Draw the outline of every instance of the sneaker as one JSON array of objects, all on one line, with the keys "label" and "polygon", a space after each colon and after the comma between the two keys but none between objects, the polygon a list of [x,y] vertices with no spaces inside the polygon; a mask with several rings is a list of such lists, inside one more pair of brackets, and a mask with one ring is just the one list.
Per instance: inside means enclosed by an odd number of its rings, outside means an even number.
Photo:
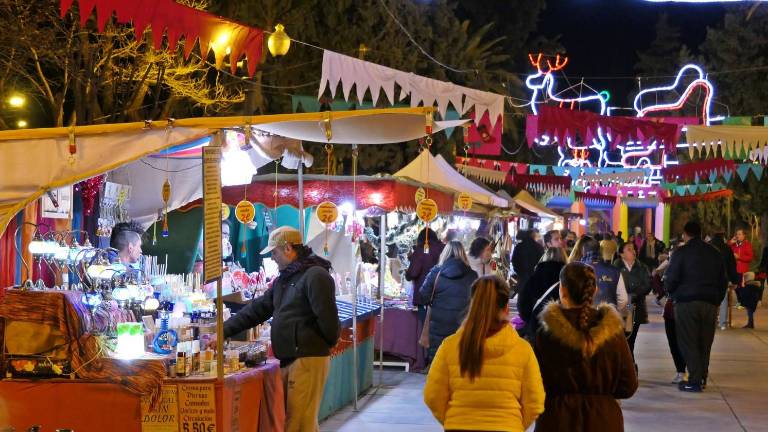
[{"label": "sneaker", "polygon": [[754,329],[754,324],[748,324],[744,326],[743,325],[742,329]]},{"label": "sneaker", "polygon": [[728,328],[724,325],[722,325],[721,327],[720,325],[720,330],[724,331]]},{"label": "sneaker", "polygon": [[686,380],[686,378],[685,373],[677,373],[675,377],[672,381],[673,384],[678,384],[681,382]]},{"label": "sneaker", "polygon": [[702,385],[700,384],[694,384],[687,381],[681,381],[678,385],[679,390],[685,392],[702,392]]}]

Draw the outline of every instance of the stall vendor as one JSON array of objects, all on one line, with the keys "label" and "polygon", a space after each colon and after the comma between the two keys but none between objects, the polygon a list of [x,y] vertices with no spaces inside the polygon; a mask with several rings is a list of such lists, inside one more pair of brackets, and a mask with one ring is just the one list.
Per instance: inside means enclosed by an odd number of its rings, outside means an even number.
[{"label": "stall vendor", "polygon": [[330,367],[330,350],[339,341],[340,327],[335,296],[335,283],[329,272],[330,262],[313,254],[311,249],[303,244],[300,232],[292,227],[279,227],[270,234],[267,246],[261,255],[271,253],[280,270],[280,274],[263,296],[253,300],[233,317],[224,323],[224,336],[229,337],[272,318],[271,338],[274,355],[280,360],[286,397],[286,432],[303,432],[318,431],[318,415],[324,387]]},{"label": "stall vendor", "polygon": [[114,225],[110,239],[110,246],[116,250],[116,255],[112,255],[110,260],[124,265],[127,267],[134,267],[139,261],[142,255],[142,237],[144,232],[137,224],[130,222],[125,222]]}]

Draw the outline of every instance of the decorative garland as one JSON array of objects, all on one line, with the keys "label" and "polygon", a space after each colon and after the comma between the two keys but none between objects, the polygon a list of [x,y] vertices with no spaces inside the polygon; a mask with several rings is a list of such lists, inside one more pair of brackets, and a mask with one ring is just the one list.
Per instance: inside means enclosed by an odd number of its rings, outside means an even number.
[{"label": "decorative garland", "polygon": [[725,160],[721,158],[705,160],[669,167],[662,169],[662,175],[666,182],[683,181],[691,181],[697,178],[707,178],[713,173],[720,175],[724,175],[728,172],[732,173],[736,169],[736,164],[731,160]]},{"label": "decorative garland", "polygon": [[529,168],[529,164],[504,161],[500,161],[480,158],[468,158],[457,156],[455,159],[457,165],[466,165],[468,166],[502,171],[506,173],[513,170],[519,174],[526,174]]},{"label": "decorative garland", "polygon": [[587,203],[594,203],[599,205],[610,206],[614,205],[616,201],[617,196],[599,194],[595,193],[585,192],[578,192],[578,191],[574,193],[574,201],[581,201]]},{"label": "decorative garland", "polygon": [[682,125],[669,123],[664,123],[652,120],[627,117],[609,117],[586,111],[571,110],[542,104],[539,108],[539,115],[529,115],[526,124],[526,135],[530,148],[534,145],[535,141],[545,135],[557,140],[559,146],[566,146],[568,139],[575,140],[577,136],[584,142],[591,143],[593,139],[598,138],[598,129],[602,130],[602,137],[610,141],[610,149],[615,149],[617,145],[630,140],[642,141],[646,146],[655,141],[663,143],[665,153],[675,153]]},{"label": "decorative garland", "polygon": [[[236,73],[238,60],[244,55],[247,60],[249,76],[253,76],[262,57],[263,41],[263,30],[257,28],[245,26],[205,12],[168,0],[78,0],[81,27],[85,25],[95,8],[98,31],[103,32],[106,25],[115,13],[117,22],[122,23],[132,22],[137,40],[142,40],[146,27],[151,27],[152,31],[153,46],[158,50],[162,45],[163,35],[167,34],[168,50],[172,51],[176,49],[179,39],[185,37],[184,57],[188,58],[197,40],[199,41],[202,57],[206,57],[210,48],[214,51],[217,67],[222,67],[225,55],[229,54],[232,73]],[[62,19],[73,5],[74,0],[59,0]]]},{"label": "decorative garland", "polygon": [[663,199],[663,202],[669,204],[675,204],[688,203],[713,200],[717,199],[726,198],[733,196],[733,191],[728,189],[724,190],[695,195],[681,196],[674,196],[668,197]]},{"label": "decorative garland", "polygon": [[546,193],[556,195],[567,195],[571,188],[572,179],[568,176],[534,175],[515,174],[508,176],[506,182],[520,188],[539,193]]}]

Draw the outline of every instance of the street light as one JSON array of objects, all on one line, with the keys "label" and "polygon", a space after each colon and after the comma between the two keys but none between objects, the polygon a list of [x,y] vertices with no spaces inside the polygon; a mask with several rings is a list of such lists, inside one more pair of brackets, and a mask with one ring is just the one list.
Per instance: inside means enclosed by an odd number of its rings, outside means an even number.
[{"label": "street light", "polygon": [[15,95],[10,96],[8,100],[8,102],[10,106],[15,108],[19,108],[24,106],[26,102],[26,98],[24,96],[17,94],[13,94]]},{"label": "street light", "polygon": [[17,121],[17,127],[20,128],[25,128],[28,126],[28,122],[24,120],[21,120]]}]

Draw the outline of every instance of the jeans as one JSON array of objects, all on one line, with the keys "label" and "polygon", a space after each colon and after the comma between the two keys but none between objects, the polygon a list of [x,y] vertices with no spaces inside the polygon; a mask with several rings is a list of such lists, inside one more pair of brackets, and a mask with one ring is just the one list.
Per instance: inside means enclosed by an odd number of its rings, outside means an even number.
[{"label": "jeans", "polygon": [[726,291],[726,295],[721,304],[719,308],[719,326],[724,329],[727,325],[728,317],[728,306],[730,295],[730,288]]},{"label": "jeans", "polygon": [[708,376],[708,371],[711,349],[715,334],[718,306],[702,301],[675,303],[675,322],[678,345],[688,368],[689,376],[689,383],[700,384],[702,380]]}]

